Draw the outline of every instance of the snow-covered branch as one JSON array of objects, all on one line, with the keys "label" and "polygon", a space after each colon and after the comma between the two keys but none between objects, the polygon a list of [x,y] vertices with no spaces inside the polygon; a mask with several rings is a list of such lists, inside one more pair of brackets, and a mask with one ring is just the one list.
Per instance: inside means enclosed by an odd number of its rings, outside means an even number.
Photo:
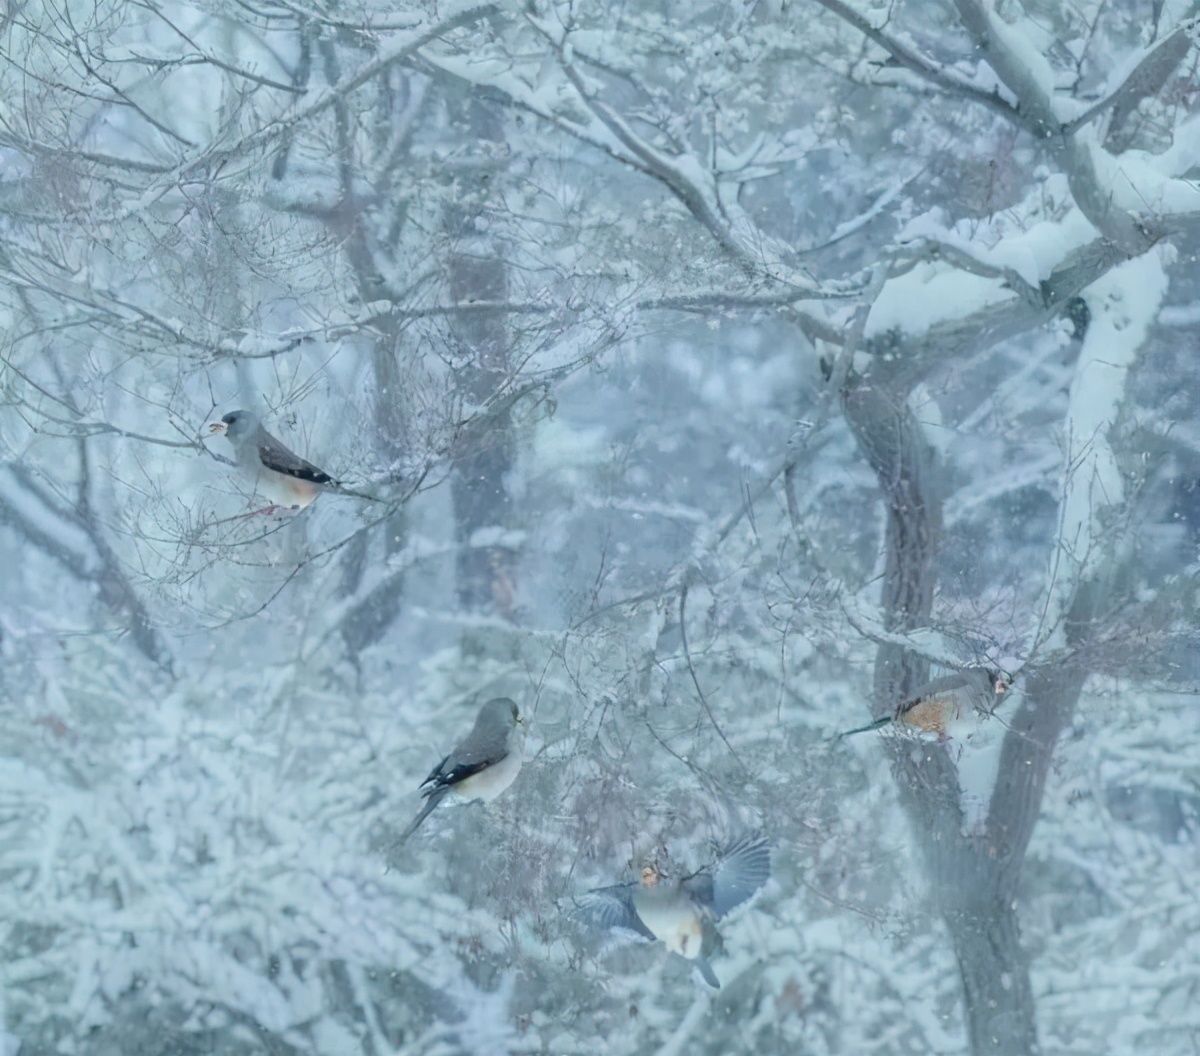
[{"label": "snow-covered branch", "polygon": [[714,173],[707,171],[699,159],[688,153],[674,154],[651,143],[608,103],[575,66],[566,32],[529,20],[548,41],[587,119],[583,120],[563,113],[547,101],[546,93],[536,91],[512,73],[507,63],[491,62],[480,63],[423,51],[420,56],[427,64],[464,81],[497,91],[513,104],[530,111],[583,142],[597,148],[663,184],[725,252],[756,281],[782,286],[809,299],[848,298],[860,291],[860,285],[850,279],[819,284],[768,249],[775,241],[758,228],[732,222],[725,214]]},{"label": "snow-covered branch", "polygon": [[[1049,63],[1032,42],[1023,17],[1009,24],[988,0],[955,0],[961,18],[994,71],[1018,99],[1018,108],[1065,173],[1078,206],[1095,228],[1131,255],[1146,251],[1160,236],[1159,202],[1167,197],[1162,190],[1163,177],[1148,172],[1141,181],[1137,170],[1118,167],[1095,139],[1063,117],[1055,97],[1054,75]],[[1193,199],[1188,211],[1200,211],[1200,193],[1193,188],[1179,188],[1184,196]],[[1133,186],[1136,205],[1125,187],[1116,185],[1122,179]],[[1178,211],[1173,205],[1164,202],[1166,212]],[[1156,54],[1169,57],[1170,48]],[[1150,215],[1138,215],[1139,208]]]},{"label": "snow-covered branch", "polygon": [[887,52],[899,64],[945,92],[957,95],[988,108],[1019,124],[1023,123],[1023,114],[998,93],[984,90],[916,49],[897,36],[873,25],[871,21],[843,0],[816,0],[819,4],[850,25]]},{"label": "snow-covered branch", "polygon": [[952,669],[967,666],[977,658],[965,655],[963,644],[950,634],[932,627],[915,628],[904,631],[888,630],[886,614],[857,594],[841,598],[842,611],[852,628],[865,638],[879,645],[895,646],[933,663]]},{"label": "snow-covered branch", "polygon": [[1113,111],[1114,122],[1121,120],[1143,100],[1156,94],[1194,46],[1194,40],[1200,21],[1199,17],[1186,20],[1143,50],[1141,54],[1130,60],[1127,72],[1093,104],[1082,113],[1065,124],[1063,131],[1069,136],[1107,111]]},{"label": "snow-covered branch", "polygon": [[1114,527],[1105,524],[1106,514],[1121,507],[1125,489],[1111,437],[1124,401],[1129,373],[1157,315],[1167,289],[1166,267],[1173,255],[1170,249],[1156,249],[1114,268],[1083,292],[1092,316],[1075,370],[1064,431],[1064,470],[1057,535],[1052,549],[1047,587],[1029,651],[1042,647],[1061,648],[1066,644],[1065,620],[1073,599],[1082,587],[1112,568]]}]

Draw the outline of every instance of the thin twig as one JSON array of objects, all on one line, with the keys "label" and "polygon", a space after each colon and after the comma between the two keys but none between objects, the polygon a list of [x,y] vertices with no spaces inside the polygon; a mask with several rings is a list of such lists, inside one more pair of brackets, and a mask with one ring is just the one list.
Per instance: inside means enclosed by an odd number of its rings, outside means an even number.
[{"label": "thin twig", "polygon": [[680,592],[679,612],[681,641],[687,667],[699,698],[710,721],[722,741],[739,764],[747,774],[751,772],[742,760],[728,739],[718,722],[711,706],[699,682],[693,663],[688,642],[686,628],[686,605],[689,587],[686,578]]}]

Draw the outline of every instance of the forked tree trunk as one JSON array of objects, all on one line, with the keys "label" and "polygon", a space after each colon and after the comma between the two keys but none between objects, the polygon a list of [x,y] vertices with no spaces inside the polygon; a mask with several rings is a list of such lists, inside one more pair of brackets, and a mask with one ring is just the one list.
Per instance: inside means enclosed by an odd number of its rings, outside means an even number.
[{"label": "forked tree trunk", "polygon": [[[1000,775],[982,833],[966,833],[955,766],[941,746],[928,745],[915,752],[910,743],[892,743],[891,765],[902,803],[914,827],[932,887],[933,899],[948,929],[961,975],[967,1030],[972,1056],[1023,1056],[1038,1052],[1035,1010],[1026,955],[1022,949],[1016,908],[1017,888],[1025,851],[1036,820],[1054,743],[1079,693],[1079,674],[1057,672],[1053,677],[1035,674],[1025,689],[1025,701],[1003,743]],[[925,439],[901,386],[889,390],[885,381],[861,377],[850,380],[843,395],[844,412],[863,453],[877,476],[886,508],[886,555],[882,602],[888,629],[898,633],[928,624],[932,609],[942,517],[935,453]],[[928,662],[902,647],[885,643],[878,648],[875,672],[875,713],[883,713],[928,677]]]}]

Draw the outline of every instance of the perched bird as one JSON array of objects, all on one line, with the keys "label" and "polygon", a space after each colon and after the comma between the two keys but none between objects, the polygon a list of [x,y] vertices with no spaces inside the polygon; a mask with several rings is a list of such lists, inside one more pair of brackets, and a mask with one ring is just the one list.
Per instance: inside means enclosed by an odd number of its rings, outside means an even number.
[{"label": "perched bird", "polygon": [[226,413],[220,420],[209,425],[209,433],[224,434],[233,448],[239,465],[254,479],[254,493],[268,499],[269,505],[255,513],[271,514],[280,509],[302,509],[311,504],[323,490],[379,502],[372,496],[351,490],[319,468],[293,452],[265,429],[257,415],[244,409]]},{"label": "perched bird", "polygon": [[769,879],[771,870],[770,843],[762,834],[751,834],[731,844],[713,865],[678,879],[672,878],[662,862],[650,859],[642,867],[639,882],[615,885],[591,890],[577,902],[574,915],[583,922],[597,928],[630,932],[644,939],[662,941],[669,951],[692,961],[711,988],[721,987],[708,959],[721,943],[714,923],[756,894]]},{"label": "perched bird", "polygon": [[521,768],[525,726],[516,704],[510,698],[493,698],[481,707],[471,731],[459,745],[439,762],[419,787],[426,803],[397,841],[397,845],[406,841],[440,802],[450,793],[464,800],[480,800],[488,802],[498,797],[513,783]]},{"label": "perched bird", "polygon": [[991,714],[999,701],[1011,688],[1012,676],[1001,670],[986,668],[970,668],[931,681],[889,714],[866,725],[839,734],[838,739],[895,724],[917,731],[937,734],[939,740],[945,740],[955,724]]}]

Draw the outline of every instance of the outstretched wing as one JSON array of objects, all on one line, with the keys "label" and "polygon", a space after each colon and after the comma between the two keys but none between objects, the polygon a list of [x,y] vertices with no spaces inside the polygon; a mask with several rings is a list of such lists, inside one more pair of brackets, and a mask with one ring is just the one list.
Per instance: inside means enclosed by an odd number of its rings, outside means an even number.
[{"label": "outstretched wing", "polygon": [[260,427],[256,442],[258,455],[264,467],[286,476],[316,484],[332,484],[337,483],[331,476],[293,452],[273,436]]},{"label": "outstretched wing", "polygon": [[617,930],[631,932],[642,938],[654,940],[655,936],[642,922],[633,906],[632,897],[634,885],[630,883],[610,886],[591,890],[577,899],[571,916],[583,923],[600,930]]},{"label": "outstretched wing", "polygon": [[754,896],[766,883],[771,874],[770,841],[761,834],[750,834],[732,843],[714,865],[683,880],[682,885],[696,902],[711,911],[718,920]]}]

